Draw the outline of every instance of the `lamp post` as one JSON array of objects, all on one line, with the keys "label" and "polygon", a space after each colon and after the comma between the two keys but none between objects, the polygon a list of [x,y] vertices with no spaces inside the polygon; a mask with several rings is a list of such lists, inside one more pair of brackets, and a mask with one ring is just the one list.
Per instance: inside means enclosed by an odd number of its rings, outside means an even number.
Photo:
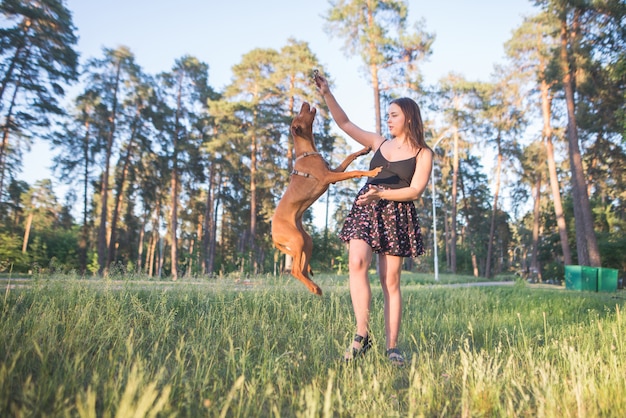
[{"label": "lamp post", "polygon": [[[434,267],[435,281],[439,280],[438,262],[437,239],[436,214],[436,207],[435,200],[436,202],[435,185],[435,161],[433,157],[433,161],[431,171],[431,181],[432,203],[433,231],[433,245]],[[437,146],[445,137],[449,133],[450,129],[441,134],[437,139],[432,147],[433,153],[435,156],[435,150]]]}]

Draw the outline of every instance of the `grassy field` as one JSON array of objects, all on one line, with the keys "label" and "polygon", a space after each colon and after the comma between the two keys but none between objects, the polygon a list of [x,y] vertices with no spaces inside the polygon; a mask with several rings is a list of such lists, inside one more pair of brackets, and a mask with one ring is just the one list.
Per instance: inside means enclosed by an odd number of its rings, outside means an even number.
[{"label": "grassy field", "polygon": [[403,294],[405,300],[401,347],[410,361],[404,369],[391,366],[385,357],[382,298],[379,286],[373,282],[372,330],[374,348],[361,360],[345,365],[339,359],[352,338],[353,316],[345,277],[325,276],[316,279],[325,292],[323,297],[311,296],[300,283],[290,278],[256,277],[241,281],[230,278],[173,282],[144,280],[134,277],[120,277],[116,280],[80,280],[69,275],[0,281],[3,294],[0,300],[0,416],[142,417],[146,416],[221,417],[281,416],[286,417],[420,416],[487,417],[512,416],[567,417],[626,416],[626,326],[623,315],[626,293],[590,293],[569,291],[554,287],[532,287],[523,283],[506,286],[458,286],[470,279],[445,277],[435,285],[425,276],[407,274]]}]

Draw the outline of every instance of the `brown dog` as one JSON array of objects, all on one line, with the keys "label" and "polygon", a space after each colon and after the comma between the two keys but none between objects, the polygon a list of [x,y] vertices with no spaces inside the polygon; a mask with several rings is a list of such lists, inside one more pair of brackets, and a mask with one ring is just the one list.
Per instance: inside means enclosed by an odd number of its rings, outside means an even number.
[{"label": "brown dog", "polygon": [[296,157],[295,165],[290,182],[274,213],[272,220],[272,237],[274,245],[282,252],[293,257],[293,262],[291,274],[306,285],[311,292],[318,295],[322,294],[321,288],[309,278],[311,257],[313,246],[312,237],[303,229],[302,220],[303,214],[328,188],[331,183],[357,177],[375,176],[380,172],[381,166],[369,171],[357,171],[345,172],[347,166],[358,157],[366,154],[371,150],[367,148],[349,155],[336,169],[331,170],[328,164],[317,151],[314,141],[312,129],[313,123],[317,111],[305,102],[302,106],[300,112],[293,120],[291,126],[291,132],[294,142]]}]

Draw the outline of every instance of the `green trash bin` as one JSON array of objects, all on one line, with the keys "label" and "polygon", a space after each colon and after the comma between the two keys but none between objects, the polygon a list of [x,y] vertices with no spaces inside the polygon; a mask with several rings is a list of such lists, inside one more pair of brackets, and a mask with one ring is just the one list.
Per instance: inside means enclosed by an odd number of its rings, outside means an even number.
[{"label": "green trash bin", "polygon": [[598,268],[586,266],[566,265],[565,268],[565,275],[566,289],[585,291],[598,291]]},{"label": "green trash bin", "polygon": [[611,292],[617,292],[618,274],[618,270],[609,268],[598,268],[597,287],[598,291]]}]

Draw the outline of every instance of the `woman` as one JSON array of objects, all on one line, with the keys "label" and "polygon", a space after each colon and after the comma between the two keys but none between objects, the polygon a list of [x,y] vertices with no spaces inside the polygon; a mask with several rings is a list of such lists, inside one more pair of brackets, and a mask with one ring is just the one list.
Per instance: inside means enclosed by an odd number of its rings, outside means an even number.
[{"label": "woman", "polygon": [[369,318],[371,298],[371,290],[368,277],[373,252],[378,254],[380,282],[383,290],[387,356],[394,365],[404,365],[405,359],[397,346],[401,320],[402,304],[400,281],[403,257],[416,257],[424,253],[419,223],[413,201],[419,198],[427,186],[431,172],[433,152],[424,141],[424,131],[419,106],[412,99],[403,98],[392,100],[388,108],[387,123],[391,139],[386,139],[377,133],[365,131],[351,122],[331,92],[327,80],[317,73],[314,80],[329,109],[334,120],[345,133],[364,146],[369,147],[375,152],[369,168],[384,167],[375,178],[368,178],[367,183],[358,193],[351,211],[347,218],[339,237],[349,244],[349,286],[356,322],[356,334],[351,345],[346,351],[344,358],[348,361],[365,354],[371,346],[369,334]]}]

